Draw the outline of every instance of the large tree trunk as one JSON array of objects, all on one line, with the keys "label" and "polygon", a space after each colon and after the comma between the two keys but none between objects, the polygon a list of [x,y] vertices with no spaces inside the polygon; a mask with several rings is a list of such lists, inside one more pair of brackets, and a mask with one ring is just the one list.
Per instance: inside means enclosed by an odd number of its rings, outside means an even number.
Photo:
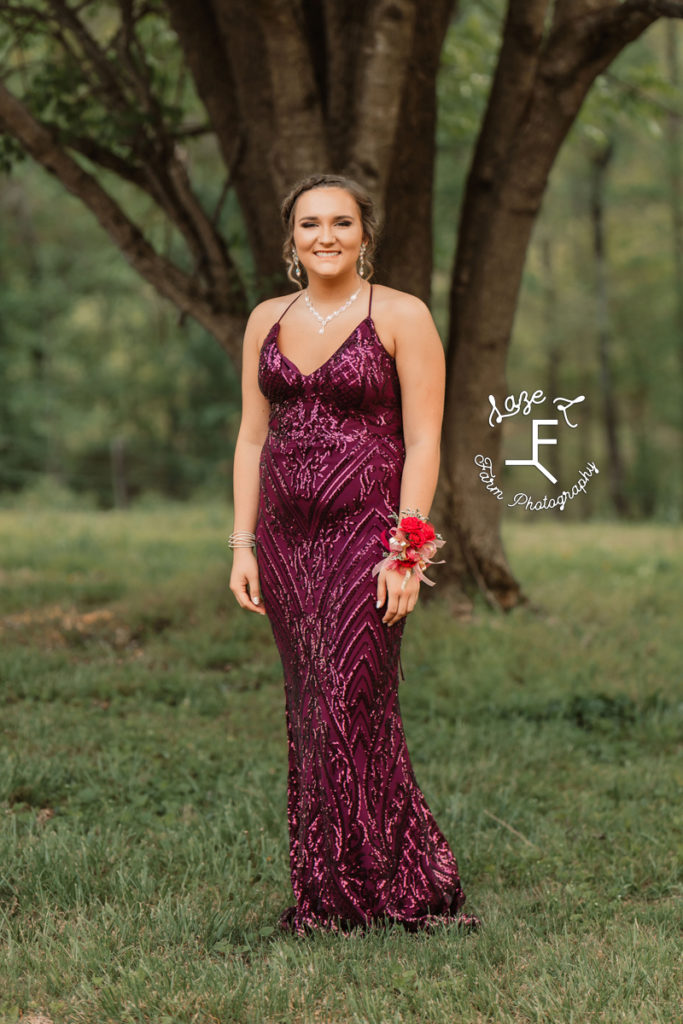
[{"label": "large tree trunk", "polygon": [[528,243],[555,158],[595,77],[661,14],[683,15],[683,4],[581,0],[556,0],[548,28],[551,5],[545,0],[510,0],[499,59],[486,114],[469,174],[461,216],[451,294],[446,413],[443,437],[443,486],[439,510],[445,531],[459,542],[459,551],[452,555],[448,568],[451,578],[476,580],[490,601],[507,610],[524,598],[510,570],[499,534],[503,503],[484,488],[473,459],[479,454],[490,459],[499,478],[502,429],[489,427],[487,395],[492,394],[500,407],[506,394],[505,366]]},{"label": "large tree trunk", "polygon": [[437,105],[436,86],[439,58],[453,5],[453,0],[434,0],[420,14],[414,35],[413,44],[402,100],[393,150],[389,163],[386,208],[378,262],[378,280],[391,286],[417,295],[428,303],[430,299],[433,255],[433,191]]}]

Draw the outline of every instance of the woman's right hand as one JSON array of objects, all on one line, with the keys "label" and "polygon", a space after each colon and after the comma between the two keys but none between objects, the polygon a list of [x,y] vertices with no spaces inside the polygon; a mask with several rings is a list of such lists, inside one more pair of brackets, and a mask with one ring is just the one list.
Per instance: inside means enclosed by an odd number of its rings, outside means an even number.
[{"label": "woman's right hand", "polygon": [[258,567],[256,557],[252,548],[235,548],[233,552],[233,562],[229,587],[235,596],[238,603],[244,609],[266,615],[260,590]]}]

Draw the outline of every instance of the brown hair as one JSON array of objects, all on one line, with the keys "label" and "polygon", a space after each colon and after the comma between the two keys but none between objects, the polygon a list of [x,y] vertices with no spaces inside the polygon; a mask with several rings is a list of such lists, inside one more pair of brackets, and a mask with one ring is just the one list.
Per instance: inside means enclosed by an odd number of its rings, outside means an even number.
[{"label": "brown hair", "polygon": [[294,211],[298,199],[304,192],[320,188],[340,188],[349,193],[356,202],[359,208],[364,238],[367,244],[364,258],[366,269],[365,278],[371,278],[374,269],[372,259],[377,243],[378,225],[371,196],[362,186],[352,179],[340,175],[324,174],[316,174],[301,180],[295,184],[283,201],[281,207],[281,217],[286,233],[282,254],[287,267],[287,277],[299,287],[303,287],[303,282],[294,275],[294,262],[292,258],[293,243]]}]

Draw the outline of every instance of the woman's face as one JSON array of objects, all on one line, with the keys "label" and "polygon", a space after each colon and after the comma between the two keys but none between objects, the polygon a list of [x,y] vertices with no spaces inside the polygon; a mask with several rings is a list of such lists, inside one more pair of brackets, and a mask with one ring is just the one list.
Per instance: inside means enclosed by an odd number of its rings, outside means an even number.
[{"label": "woman's face", "polygon": [[363,238],[363,232],[360,211],[355,199],[344,188],[322,187],[304,192],[297,200],[294,211],[293,240],[299,259],[310,279],[316,275],[325,278],[341,277],[356,272],[356,263]]}]

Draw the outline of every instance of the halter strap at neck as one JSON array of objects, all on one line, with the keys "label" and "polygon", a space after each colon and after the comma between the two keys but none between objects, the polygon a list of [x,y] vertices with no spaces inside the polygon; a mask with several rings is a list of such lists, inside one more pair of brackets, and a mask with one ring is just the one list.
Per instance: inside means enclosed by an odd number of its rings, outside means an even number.
[{"label": "halter strap at neck", "polygon": [[[278,324],[291,307],[301,296],[304,292],[299,292],[289,304],[284,309],[277,321]],[[373,285],[370,284],[369,302],[367,315],[369,319],[371,315],[373,293]]]},{"label": "halter strap at neck", "polygon": [[301,296],[302,292],[299,292],[295,297],[285,308],[278,319],[276,323],[280,323],[280,322],[286,313],[291,307]]}]

